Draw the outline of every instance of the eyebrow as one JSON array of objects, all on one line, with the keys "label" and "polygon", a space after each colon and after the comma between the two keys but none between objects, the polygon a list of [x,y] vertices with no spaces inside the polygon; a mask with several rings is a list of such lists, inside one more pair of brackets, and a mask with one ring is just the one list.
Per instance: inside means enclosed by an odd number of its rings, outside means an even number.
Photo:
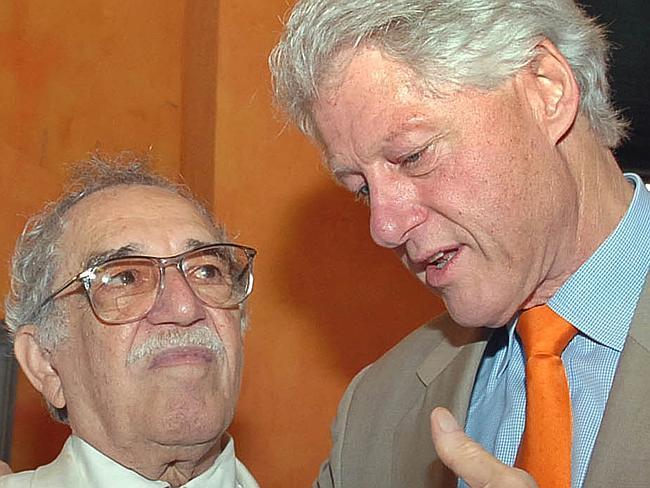
[{"label": "eyebrow", "polygon": [[338,161],[332,156],[324,154],[323,159],[323,163],[326,169],[328,169],[328,175],[333,178],[338,185],[340,182],[340,178],[354,172],[345,166],[339,165]]},{"label": "eyebrow", "polygon": [[186,251],[197,249],[197,248],[215,243],[215,241],[207,242],[195,239],[187,239],[185,242],[185,247]]},{"label": "eyebrow", "polygon": [[124,257],[136,254],[141,251],[141,247],[135,244],[129,244],[116,249],[111,249],[101,252],[94,253],[89,256],[86,261],[84,267],[87,268],[99,266],[114,258]]},{"label": "eyebrow", "polygon": [[343,178],[349,175],[355,174],[355,172],[346,168],[334,168],[330,170],[330,175],[333,179],[335,183],[339,185],[343,185]]},{"label": "eyebrow", "polygon": [[[111,249],[101,252],[94,253],[89,256],[84,264],[84,268],[89,268],[99,266],[113,259],[130,256],[143,254],[142,247],[133,243],[131,243],[116,249]],[[203,246],[209,245],[215,243],[194,239],[187,239],[185,242],[185,251],[193,250]]]},{"label": "eyebrow", "polygon": [[[407,132],[416,128],[423,126],[423,118],[419,116],[409,119],[387,134],[383,140],[383,144],[392,143]],[[325,166],[330,169],[330,172],[337,181],[342,177],[356,172],[344,167],[340,167],[338,163],[334,157],[325,154],[324,159]],[[427,144],[435,143],[448,136],[449,132],[447,129],[441,129],[435,130],[431,129],[433,133],[432,137],[428,140]]]},{"label": "eyebrow", "polygon": [[396,139],[401,136],[406,132],[415,128],[419,127],[423,125],[423,119],[421,115],[416,117],[412,117],[406,120],[401,123],[389,133],[387,135],[384,139],[384,142],[392,142]]}]

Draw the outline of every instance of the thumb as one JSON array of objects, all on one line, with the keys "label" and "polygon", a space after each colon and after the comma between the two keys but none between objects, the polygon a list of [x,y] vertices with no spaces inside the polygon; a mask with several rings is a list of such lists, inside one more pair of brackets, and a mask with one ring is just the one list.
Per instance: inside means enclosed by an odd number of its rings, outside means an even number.
[{"label": "thumb", "polygon": [[449,411],[443,408],[438,407],[431,413],[431,427],[434,446],[441,461],[472,488],[536,488],[536,484],[530,476],[521,470],[507,466],[486,451],[477,443],[467,436]]}]

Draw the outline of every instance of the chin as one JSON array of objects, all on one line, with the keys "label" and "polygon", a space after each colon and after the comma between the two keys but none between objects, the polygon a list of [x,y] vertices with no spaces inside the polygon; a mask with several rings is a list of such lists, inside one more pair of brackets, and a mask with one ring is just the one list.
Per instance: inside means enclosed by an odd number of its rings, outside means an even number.
[{"label": "chin", "polygon": [[481,301],[477,300],[472,303],[466,303],[465,301],[449,300],[443,297],[446,309],[453,320],[459,325],[465,328],[478,328],[482,327],[495,328],[501,327],[508,323],[513,316],[514,312],[507,311],[500,307],[496,307],[493,305],[483,305]]},{"label": "chin", "polygon": [[226,402],[220,401],[192,401],[192,398],[183,398],[166,405],[165,413],[159,416],[159,438],[163,438],[172,444],[176,443],[183,444],[198,444],[220,439],[221,435],[226,431],[232,421],[234,413],[234,408]]},{"label": "chin", "polygon": [[177,421],[161,425],[156,437],[156,441],[164,445],[175,446],[179,446],[183,445],[187,446],[210,445],[218,443],[230,424],[230,419],[225,419],[216,419],[212,422],[208,423],[203,420],[196,421],[189,420]]}]

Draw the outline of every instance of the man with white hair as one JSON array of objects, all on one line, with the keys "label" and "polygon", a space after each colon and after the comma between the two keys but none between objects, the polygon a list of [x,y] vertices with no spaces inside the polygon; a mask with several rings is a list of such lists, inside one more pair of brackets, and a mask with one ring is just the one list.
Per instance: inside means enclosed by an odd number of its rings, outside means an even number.
[{"label": "man with white hair", "polygon": [[341,402],[333,429],[334,445],[315,486],[343,488],[535,486],[544,488],[645,486],[650,476],[650,414],[647,409],[650,387],[643,374],[650,366],[650,291],[646,285],[650,258],[650,195],[638,175],[621,173],[612,152],[623,137],[625,125],[610,102],[606,70],[607,48],[602,29],[571,0],[297,0],[270,61],[277,101],[306,135],[316,140],[335,179],[370,206],[370,234],[379,245],[395,250],[402,261],[429,289],[443,297],[448,313],[421,327],[354,379]]},{"label": "man with white hair", "polygon": [[0,477],[0,487],[202,487],[256,488],[255,480],[235,456],[233,439],[225,432],[232,420],[240,387],[245,322],[244,304],[252,289],[254,249],[229,242],[226,234],[186,189],[148,171],[145,164],[126,154],[112,160],[96,156],[78,168],[70,191],[27,223],[13,256],[11,290],[6,302],[6,321],[14,337],[16,357],[28,379],[43,396],[55,419],[68,424],[72,432],[59,456],[50,464],[31,471]]}]

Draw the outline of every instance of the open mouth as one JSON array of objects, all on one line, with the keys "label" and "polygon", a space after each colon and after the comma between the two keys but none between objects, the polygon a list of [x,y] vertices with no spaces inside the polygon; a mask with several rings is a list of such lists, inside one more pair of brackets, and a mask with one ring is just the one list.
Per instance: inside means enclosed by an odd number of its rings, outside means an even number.
[{"label": "open mouth", "polygon": [[444,251],[440,251],[433,256],[429,261],[428,264],[433,266],[437,269],[442,269],[455,257],[458,252],[458,248]]}]

